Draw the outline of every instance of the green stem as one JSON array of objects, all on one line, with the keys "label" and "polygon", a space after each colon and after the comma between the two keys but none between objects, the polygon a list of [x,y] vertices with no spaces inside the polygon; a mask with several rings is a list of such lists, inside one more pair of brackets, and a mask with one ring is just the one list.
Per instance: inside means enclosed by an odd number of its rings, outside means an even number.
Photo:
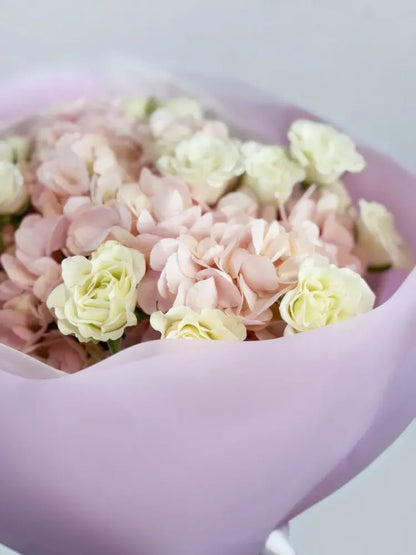
[{"label": "green stem", "polygon": [[373,265],[368,266],[367,271],[370,273],[379,273],[384,272],[392,268],[392,265],[389,263],[385,263],[387,264]]},{"label": "green stem", "polygon": [[155,98],[151,97],[148,101],[145,110],[145,115],[148,117],[157,109],[159,105],[157,100]]},{"label": "green stem", "polygon": [[8,215],[0,215],[0,226],[6,225],[12,222],[12,216]]},{"label": "green stem", "polygon": [[312,183],[306,182],[308,181],[303,181],[301,184],[301,189],[304,191],[306,191],[311,187]]},{"label": "green stem", "polygon": [[108,340],[107,343],[108,346],[111,354],[115,354],[119,352],[121,349],[121,343],[122,339],[120,337],[119,339],[113,340]]},{"label": "green stem", "polygon": [[135,313],[137,320],[138,323],[140,323],[149,319],[150,317],[149,315],[145,313],[142,309],[138,308],[136,308]]}]

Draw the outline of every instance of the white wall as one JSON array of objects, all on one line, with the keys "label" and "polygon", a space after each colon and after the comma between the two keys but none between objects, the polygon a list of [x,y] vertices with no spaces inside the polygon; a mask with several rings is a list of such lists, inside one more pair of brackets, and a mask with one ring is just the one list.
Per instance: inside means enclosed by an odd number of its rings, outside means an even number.
[{"label": "white wall", "polygon": [[[415,140],[416,118],[416,2],[411,0],[258,0],[113,0],[0,0],[0,81],[11,74],[56,62],[77,63],[104,57],[110,53],[123,52],[147,60],[215,74],[234,76],[253,83],[273,93],[287,97],[353,130],[356,135],[393,155],[411,169],[416,170]],[[415,425],[379,461],[344,489],[297,519],[293,526],[294,542],[302,555],[405,555],[416,551],[416,541],[414,537],[416,445]]]},{"label": "white wall", "polygon": [[415,34],[416,6],[413,0],[191,0],[0,0],[0,70],[3,75],[49,61],[78,61],[102,56],[109,52],[127,52],[151,61],[160,61],[213,73],[227,74],[245,79],[301,103],[354,129],[358,135],[371,141],[416,168],[412,135],[416,125],[416,79],[415,75],[416,43]]}]

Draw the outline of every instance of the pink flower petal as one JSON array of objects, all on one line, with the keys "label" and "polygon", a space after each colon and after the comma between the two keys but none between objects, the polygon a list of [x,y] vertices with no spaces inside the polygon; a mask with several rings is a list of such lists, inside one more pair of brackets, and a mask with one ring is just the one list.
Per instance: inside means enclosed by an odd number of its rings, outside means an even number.
[{"label": "pink flower petal", "polygon": [[279,283],[277,277],[275,268],[272,262],[267,257],[248,254],[242,263],[241,272],[248,286],[255,291],[275,291],[278,287]]},{"label": "pink flower petal", "polygon": [[205,280],[200,281],[193,285],[187,292],[185,304],[194,310],[199,311],[205,308],[217,308],[218,300],[218,294],[215,281],[212,277]]}]

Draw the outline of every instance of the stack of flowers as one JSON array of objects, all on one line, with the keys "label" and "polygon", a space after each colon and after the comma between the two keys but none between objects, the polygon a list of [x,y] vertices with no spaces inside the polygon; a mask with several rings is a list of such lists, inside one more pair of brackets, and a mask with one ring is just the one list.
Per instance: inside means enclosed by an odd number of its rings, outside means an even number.
[{"label": "stack of flowers", "polygon": [[0,141],[0,231],[1,249],[0,294],[0,341],[67,372],[78,371],[129,345],[158,338],[184,338],[239,341],[268,339],[315,329],[372,310],[376,298],[365,279],[367,272],[385,271],[393,267],[409,271],[413,263],[404,241],[396,230],[392,214],[381,204],[362,198],[356,207],[341,179],[346,172],[360,172],[366,164],[350,138],[326,124],[305,120],[295,120],[289,128],[287,145],[261,144],[232,136],[226,124],[205,114],[198,101],[182,97],[163,101],[153,98],[135,98],[126,101],[80,102],[58,107],[25,123],[24,131],[5,130]]}]

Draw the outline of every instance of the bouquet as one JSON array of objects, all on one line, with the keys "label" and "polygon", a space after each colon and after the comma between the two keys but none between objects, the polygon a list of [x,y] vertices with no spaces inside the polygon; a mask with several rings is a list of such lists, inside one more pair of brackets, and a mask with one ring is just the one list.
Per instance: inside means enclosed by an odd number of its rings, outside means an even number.
[{"label": "bouquet", "polygon": [[393,215],[385,205],[367,198],[358,200],[358,210],[342,180],[347,172],[360,173],[366,162],[349,137],[324,123],[299,118],[290,123],[287,144],[269,144],[234,136],[224,121],[204,112],[203,106],[193,98],[180,97],[167,99],[139,96],[124,100],[67,103],[32,119],[21,134],[6,129],[0,143],[2,270],[0,289],[1,341],[64,372],[76,372],[126,347],[149,340],[179,338],[237,341],[271,339],[323,327],[372,310],[377,297],[366,280],[368,272],[384,272],[394,268],[409,270],[413,263],[408,246],[396,229]]},{"label": "bouquet", "polygon": [[[96,95],[80,100],[82,79],[77,79],[70,102],[56,104],[5,126],[0,137],[0,220],[1,224],[0,335],[2,362],[3,420],[19,395],[19,407],[34,407],[33,398],[42,397],[42,411],[28,410],[37,423],[29,450],[40,453],[33,480],[53,485],[42,514],[26,514],[22,536],[19,497],[8,484],[19,457],[6,430],[0,429],[3,444],[10,446],[0,478],[0,489],[13,507],[7,516],[0,513],[0,532],[12,545],[37,553],[111,552],[111,541],[124,542],[118,553],[255,554],[267,533],[346,481],[380,452],[415,415],[409,393],[414,390],[414,354],[410,347],[414,314],[414,273],[389,301],[385,302],[413,267],[414,229],[408,217],[412,179],[383,159],[355,145],[352,139],[335,127],[288,107],[250,100],[214,83],[216,102],[205,103],[195,94],[168,95],[162,85],[143,95],[139,82],[134,95]],[[89,534],[74,534],[64,525],[72,504],[71,497],[88,502],[87,519],[93,527],[106,522],[94,496],[105,485],[105,500],[126,505],[106,544]],[[72,455],[54,434],[54,468],[75,468],[76,489],[44,463],[43,445],[62,425],[75,447]],[[120,440],[122,477],[114,480],[115,464],[105,429]],[[12,373],[31,378],[62,377],[71,372],[77,380],[22,380]],[[44,528],[51,517],[56,527],[48,549]],[[55,402],[76,406],[77,416],[71,419]],[[217,495],[208,501],[200,477],[204,476]],[[28,425],[18,418],[18,437],[27,442]],[[178,507],[185,514],[183,530],[170,512]],[[155,439],[162,421],[172,439]],[[141,440],[126,454],[124,441],[127,437]],[[58,499],[64,500],[63,514],[51,516]],[[262,477],[250,485],[257,464]],[[304,453],[316,450],[305,469]],[[270,412],[273,391],[279,408]],[[85,455],[85,468],[74,456]],[[170,504],[161,494],[172,491]],[[97,472],[97,457],[106,462]],[[206,341],[184,342],[171,339],[197,339]],[[180,504],[179,483],[186,499]],[[132,510],[139,521],[132,528]],[[285,483],[295,470],[293,485]],[[163,474],[165,487],[156,484]],[[389,205],[390,188],[396,193]]]}]

